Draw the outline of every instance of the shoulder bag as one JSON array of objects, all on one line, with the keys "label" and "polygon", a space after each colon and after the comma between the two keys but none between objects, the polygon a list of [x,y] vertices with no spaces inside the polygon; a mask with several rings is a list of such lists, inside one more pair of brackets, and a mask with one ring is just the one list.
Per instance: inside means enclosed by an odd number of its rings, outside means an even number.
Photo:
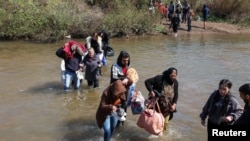
[{"label": "shoulder bag", "polygon": [[158,112],[155,110],[155,106],[157,106],[158,109],[160,109],[159,107],[158,100],[154,98],[154,99],[151,100],[152,104],[149,104],[149,105],[140,115],[137,121],[137,126],[144,129],[148,132],[155,135],[159,135],[163,130],[164,129],[164,125],[165,119],[162,114],[160,110],[160,112]]}]

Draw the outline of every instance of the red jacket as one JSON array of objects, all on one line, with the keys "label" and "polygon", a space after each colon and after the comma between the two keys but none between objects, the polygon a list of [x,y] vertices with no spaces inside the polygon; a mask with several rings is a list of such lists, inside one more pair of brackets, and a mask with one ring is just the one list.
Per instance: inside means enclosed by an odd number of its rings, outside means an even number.
[{"label": "red jacket", "polygon": [[[77,44],[78,49],[77,49],[79,54],[81,55],[87,52],[86,51],[85,45],[84,45],[72,40],[69,41],[64,44],[63,52],[64,50],[66,59],[70,59],[73,58],[73,54],[71,50],[71,46],[75,44],[76,46]],[[80,52],[82,53],[79,53]]]}]

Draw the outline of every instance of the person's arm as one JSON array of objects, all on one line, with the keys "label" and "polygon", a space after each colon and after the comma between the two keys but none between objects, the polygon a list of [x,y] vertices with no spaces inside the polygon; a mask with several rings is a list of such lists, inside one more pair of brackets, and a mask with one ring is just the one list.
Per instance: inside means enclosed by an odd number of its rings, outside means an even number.
[{"label": "person's arm", "polygon": [[60,64],[61,70],[61,71],[65,71],[65,62],[63,58],[61,61],[61,66]]},{"label": "person's arm", "polygon": [[88,50],[91,46],[91,36],[88,36],[86,39],[86,43]]},{"label": "person's arm", "polygon": [[102,39],[99,35],[97,40],[99,47],[99,51],[103,52],[103,48],[102,50],[103,46]]},{"label": "person's arm", "polygon": [[228,113],[229,114],[225,117],[224,121],[225,119],[225,122],[235,122],[241,115],[243,111],[243,109],[239,102],[238,103],[237,99],[233,96],[230,97],[230,101],[229,103],[230,107]]},{"label": "person's arm", "polygon": [[171,107],[170,111],[173,112],[177,111],[176,110],[176,107],[178,99],[178,82],[176,79],[174,82],[174,95]]},{"label": "person's arm", "polygon": [[212,99],[213,99],[217,91],[214,91],[210,96],[206,102],[202,109],[202,112],[200,113],[201,123],[204,127],[206,125],[206,121],[205,121],[209,113],[209,109],[211,102],[212,104]]},{"label": "person's arm", "polygon": [[109,114],[110,113],[114,110],[114,107],[117,107],[112,104],[108,103],[108,100],[107,91],[105,90],[102,95],[100,103],[100,105],[102,109],[102,111]]},{"label": "person's arm", "polygon": [[125,77],[122,71],[122,67],[121,69],[117,64],[118,63],[116,63],[112,65],[111,68],[111,82],[109,83],[115,82],[117,80],[123,80]]},{"label": "person's arm", "polygon": [[155,97],[155,94],[153,90],[154,85],[156,82],[156,75],[155,77],[149,78],[144,81],[145,86],[149,93],[149,96],[154,97]]},{"label": "person's arm", "polygon": [[110,83],[112,83],[116,81],[117,80],[119,80],[118,73],[118,72],[116,68],[114,63],[111,67],[111,76],[110,74],[111,78]]},{"label": "person's arm", "polygon": [[178,98],[178,82],[176,79],[174,82],[174,97],[172,102],[175,104],[177,104]]},{"label": "person's arm", "polygon": [[152,91],[153,91],[153,82],[154,78],[149,78],[145,80],[144,83],[146,88],[149,92]]}]

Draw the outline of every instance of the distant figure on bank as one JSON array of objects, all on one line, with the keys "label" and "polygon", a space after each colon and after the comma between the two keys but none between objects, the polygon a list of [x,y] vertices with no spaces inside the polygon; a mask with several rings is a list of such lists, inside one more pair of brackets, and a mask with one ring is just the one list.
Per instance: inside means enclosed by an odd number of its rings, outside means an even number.
[{"label": "distant figure on bank", "polygon": [[187,20],[188,30],[186,30],[190,32],[191,31],[191,27],[193,26],[191,26],[193,15],[194,17],[194,13],[190,6],[189,4],[187,14],[186,13]]},{"label": "distant figure on bank", "polygon": [[171,25],[170,23],[169,29],[172,28],[174,33],[174,36],[177,37],[177,34],[180,22],[180,19],[176,13],[175,13],[171,20]]},{"label": "distant figure on bank", "polygon": [[207,5],[205,3],[203,6],[202,12],[203,16],[204,28],[205,30],[206,28],[206,23],[208,19],[208,17],[210,13],[210,11]]},{"label": "distant figure on bank", "polygon": [[174,6],[173,0],[171,0],[168,8],[168,18],[170,22],[174,14],[175,4]]},{"label": "distant figure on bank", "polygon": [[185,23],[186,23],[187,19],[187,15],[188,9],[190,6],[187,1],[184,1],[184,4],[182,10],[182,21],[180,22]]},{"label": "distant figure on bank", "polygon": [[179,17],[179,21],[180,21],[178,26],[180,26],[180,23],[182,19],[182,10],[183,8],[181,3],[180,0],[178,0],[178,1],[175,8],[175,14],[176,12],[178,19]]}]

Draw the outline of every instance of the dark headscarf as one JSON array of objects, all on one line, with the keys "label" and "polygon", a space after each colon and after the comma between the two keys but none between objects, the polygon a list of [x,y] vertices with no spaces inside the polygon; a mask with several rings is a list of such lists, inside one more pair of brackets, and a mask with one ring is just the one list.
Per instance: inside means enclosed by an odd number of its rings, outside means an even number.
[{"label": "dark headscarf", "polygon": [[173,71],[176,71],[176,75],[177,73],[177,69],[173,67],[170,67],[170,68],[164,71],[163,74],[163,82],[166,82],[171,85],[175,82],[171,80],[170,75]]},{"label": "dark headscarf", "polygon": [[127,58],[128,57],[129,58],[128,67],[130,64],[130,57],[129,53],[125,51],[121,51],[117,59],[117,63],[118,65],[123,67],[122,63],[122,59],[123,57]]}]

